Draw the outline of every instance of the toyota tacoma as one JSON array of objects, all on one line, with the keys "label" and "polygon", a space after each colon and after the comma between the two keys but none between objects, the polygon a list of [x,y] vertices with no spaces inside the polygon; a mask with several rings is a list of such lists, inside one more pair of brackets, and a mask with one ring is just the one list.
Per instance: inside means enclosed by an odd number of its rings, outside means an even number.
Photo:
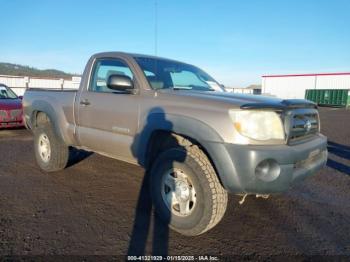
[{"label": "toyota tacoma", "polygon": [[25,124],[33,132],[35,155],[39,166],[48,173],[66,168],[72,147],[97,153],[144,167],[149,177],[150,192],[157,214],[167,222],[171,228],[185,235],[199,235],[214,227],[222,218],[227,207],[228,193],[243,195],[267,195],[285,191],[292,185],[313,174],[324,166],[327,160],[327,138],[320,133],[320,122],[317,106],[308,100],[286,100],[254,95],[239,95],[226,92],[222,86],[204,71],[192,65],[168,59],[150,56],[117,52],[94,54],[86,64],[79,90],[52,90],[30,89],[25,92],[23,103]]}]

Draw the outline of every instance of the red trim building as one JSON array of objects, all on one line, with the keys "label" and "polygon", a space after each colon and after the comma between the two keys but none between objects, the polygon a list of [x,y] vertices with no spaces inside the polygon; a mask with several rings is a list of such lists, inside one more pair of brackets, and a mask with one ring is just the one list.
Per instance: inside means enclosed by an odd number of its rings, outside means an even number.
[{"label": "red trim building", "polygon": [[264,75],[262,76],[263,78],[268,77],[296,77],[313,76],[333,76],[346,75],[350,75],[350,72],[341,72],[339,73],[323,73],[305,74],[296,74],[278,75]]}]

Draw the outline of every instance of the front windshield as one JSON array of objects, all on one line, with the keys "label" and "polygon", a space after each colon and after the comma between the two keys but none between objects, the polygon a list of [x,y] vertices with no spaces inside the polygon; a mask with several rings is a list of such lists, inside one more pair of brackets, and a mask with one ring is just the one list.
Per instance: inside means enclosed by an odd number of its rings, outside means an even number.
[{"label": "front windshield", "polygon": [[191,90],[204,91],[223,91],[220,85],[210,76],[206,73],[200,69],[194,66],[178,62],[162,59],[153,58],[149,57],[135,57],[135,59],[143,71],[149,83],[153,89],[170,89],[168,88],[177,89]]},{"label": "front windshield", "polygon": [[0,84],[0,99],[17,99],[17,95],[9,88],[5,86],[1,86]]}]

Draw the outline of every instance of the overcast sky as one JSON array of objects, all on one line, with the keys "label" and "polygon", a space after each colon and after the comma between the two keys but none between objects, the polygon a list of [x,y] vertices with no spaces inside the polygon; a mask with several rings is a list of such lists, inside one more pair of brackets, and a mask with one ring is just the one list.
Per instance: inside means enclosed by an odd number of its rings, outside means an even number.
[{"label": "overcast sky", "polygon": [[[272,74],[329,72],[350,71],[350,0],[330,0],[250,1],[223,0],[219,1],[199,0],[157,0],[158,12],[158,55],[184,61],[201,67],[223,84],[235,87],[241,87],[261,82],[261,75]],[[82,0],[0,0],[1,20],[0,61],[17,63],[42,68],[54,68],[74,73],[81,73],[89,56],[94,53],[104,51],[121,51],[151,54],[155,54],[155,0],[100,0],[96,1]]]}]

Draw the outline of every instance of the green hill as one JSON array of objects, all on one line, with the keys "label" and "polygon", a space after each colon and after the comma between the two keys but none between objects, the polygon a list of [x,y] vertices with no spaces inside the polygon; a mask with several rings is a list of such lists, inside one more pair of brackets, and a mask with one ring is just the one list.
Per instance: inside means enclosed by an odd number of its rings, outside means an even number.
[{"label": "green hill", "polygon": [[61,78],[68,79],[66,78],[70,78],[74,75],[69,73],[53,69],[39,70],[41,69],[34,68],[32,67],[15,64],[7,63],[1,63],[0,61],[0,75],[8,75],[21,76],[40,77]]}]

